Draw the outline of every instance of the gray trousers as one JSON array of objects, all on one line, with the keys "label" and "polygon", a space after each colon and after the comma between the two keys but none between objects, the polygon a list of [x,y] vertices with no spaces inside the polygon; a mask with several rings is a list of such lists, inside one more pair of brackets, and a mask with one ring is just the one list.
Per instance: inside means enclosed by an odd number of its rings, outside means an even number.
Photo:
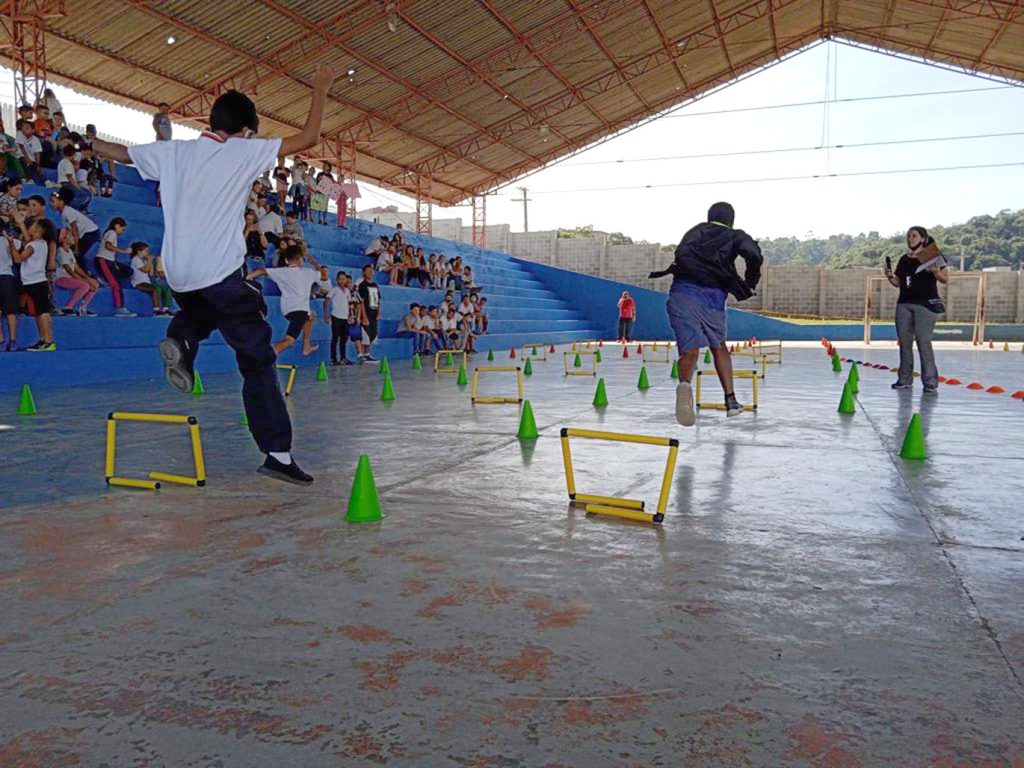
[{"label": "gray trousers", "polygon": [[900,346],[900,360],[898,382],[904,384],[911,384],[913,380],[913,345],[916,340],[920,357],[922,385],[930,387],[938,385],[938,373],[932,343],[932,336],[938,315],[924,306],[906,303],[896,304],[895,320],[896,330]]}]

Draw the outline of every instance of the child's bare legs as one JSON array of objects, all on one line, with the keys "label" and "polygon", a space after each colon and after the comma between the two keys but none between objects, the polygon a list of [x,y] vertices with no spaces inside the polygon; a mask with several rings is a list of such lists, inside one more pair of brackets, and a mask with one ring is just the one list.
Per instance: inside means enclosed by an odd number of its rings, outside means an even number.
[{"label": "child's bare legs", "polygon": [[682,352],[679,357],[679,381],[691,383],[692,381],[699,355],[699,349],[690,349]]},{"label": "child's bare legs", "polygon": [[303,356],[309,356],[310,354],[318,349],[318,345],[311,344],[311,337],[314,321],[314,317],[311,312],[303,328]]},{"label": "child's bare legs", "polygon": [[152,285],[140,285],[136,286],[137,289],[150,295],[154,315],[160,307],[159,298],[157,291]]},{"label": "child's bare legs", "polygon": [[720,346],[711,350],[716,370],[718,376],[725,395],[731,395],[734,391],[732,359],[728,348],[724,340]]},{"label": "child's bare legs", "polygon": [[6,317],[8,329],[8,341],[12,342],[16,341],[17,335],[17,315],[13,314],[7,314]]},{"label": "child's bare legs", "polygon": [[274,343],[273,346],[275,353],[279,355],[283,352],[292,347],[295,343],[296,339],[288,335],[286,335],[282,340]]},{"label": "child's bare legs", "polygon": [[36,317],[36,323],[40,339],[48,343],[53,343],[52,326],[52,321],[51,316],[48,312],[44,314],[41,314]]}]

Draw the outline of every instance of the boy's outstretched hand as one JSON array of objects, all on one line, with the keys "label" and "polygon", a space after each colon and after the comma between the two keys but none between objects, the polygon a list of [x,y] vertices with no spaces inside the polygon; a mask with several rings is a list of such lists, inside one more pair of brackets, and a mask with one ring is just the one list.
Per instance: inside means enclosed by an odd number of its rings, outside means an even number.
[{"label": "boy's outstretched hand", "polygon": [[337,75],[333,67],[327,63],[322,62],[317,65],[314,80],[314,88],[319,91],[327,92],[335,80]]}]

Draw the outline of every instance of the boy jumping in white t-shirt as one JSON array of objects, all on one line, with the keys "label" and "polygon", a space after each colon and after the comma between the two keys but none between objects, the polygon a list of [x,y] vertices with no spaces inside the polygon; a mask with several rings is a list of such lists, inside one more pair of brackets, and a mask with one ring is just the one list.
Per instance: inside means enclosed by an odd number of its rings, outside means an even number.
[{"label": "boy jumping in white t-shirt", "polygon": [[243,398],[250,431],[266,459],[258,472],[291,483],[307,485],[314,481],[291,457],[292,427],[275,369],[276,355],[271,344],[272,329],[265,319],[266,305],[258,289],[244,279],[244,212],[253,180],[276,166],[278,157],[290,156],[310,148],[319,140],[325,100],[336,74],[328,64],[317,66],[309,114],[301,131],[284,139],[254,139],[260,123],[252,100],[233,90],[218,97],[210,113],[210,129],[195,140],[161,141],[129,148],[97,139],[92,144],[101,156],[123,163],[133,163],[144,179],[159,181],[166,229],[161,253],[168,283],[181,310],[172,320],[160,349],[168,382],[181,391],[190,394],[194,384],[193,365],[200,343],[217,330],[234,350],[243,380]]}]

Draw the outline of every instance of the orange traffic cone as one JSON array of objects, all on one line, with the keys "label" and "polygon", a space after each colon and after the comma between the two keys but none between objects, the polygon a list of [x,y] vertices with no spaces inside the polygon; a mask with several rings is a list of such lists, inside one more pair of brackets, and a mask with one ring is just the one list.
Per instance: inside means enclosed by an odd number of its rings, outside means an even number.
[{"label": "orange traffic cone", "polygon": [[598,348],[603,348],[603,340],[599,340]]},{"label": "orange traffic cone", "polygon": [[509,358],[512,359],[516,358],[516,354],[515,349],[513,346],[510,350]]}]

